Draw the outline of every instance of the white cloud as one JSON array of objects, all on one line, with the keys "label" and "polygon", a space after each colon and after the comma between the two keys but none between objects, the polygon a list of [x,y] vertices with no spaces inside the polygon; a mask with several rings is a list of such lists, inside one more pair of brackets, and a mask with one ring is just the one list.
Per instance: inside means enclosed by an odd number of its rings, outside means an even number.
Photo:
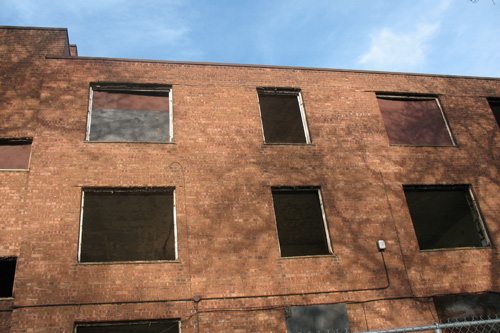
[{"label": "white cloud", "polygon": [[426,61],[426,54],[429,42],[433,37],[439,27],[439,23],[431,24],[418,24],[414,30],[407,32],[398,32],[393,29],[384,28],[371,36],[371,45],[369,50],[358,59],[358,63],[367,69],[391,71],[413,71],[418,70],[423,67]]},{"label": "white cloud", "polygon": [[30,26],[34,24],[29,24],[29,22],[32,22],[34,18],[36,18],[37,9],[29,3],[21,1],[16,1],[9,4],[12,6],[5,8],[3,8],[10,17],[15,16],[19,21],[21,26],[22,24]]},{"label": "white cloud", "polygon": [[5,24],[46,27],[59,27],[68,28],[71,42],[78,44],[80,54],[86,56],[120,57],[139,58],[175,58],[176,53],[193,56],[199,53],[198,48],[192,41],[191,21],[193,16],[190,1],[184,0],[149,0],[142,2],[129,2],[129,0],[76,0],[72,1],[62,0],[16,0],[2,12],[2,7],[0,3],[0,17]]}]

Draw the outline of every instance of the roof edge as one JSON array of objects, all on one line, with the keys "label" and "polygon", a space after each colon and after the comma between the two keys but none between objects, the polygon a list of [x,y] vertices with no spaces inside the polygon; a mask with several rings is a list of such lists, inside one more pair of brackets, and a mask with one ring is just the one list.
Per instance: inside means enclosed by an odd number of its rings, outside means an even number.
[{"label": "roof edge", "polygon": [[488,80],[500,81],[500,77],[487,77],[462,75],[442,74],[411,73],[409,72],[395,72],[385,71],[367,70],[345,69],[326,68],[316,67],[301,67],[277,65],[249,64],[228,63],[206,62],[184,61],[160,60],[143,59],[123,58],[91,57],[80,56],[76,57],[56,56],[47,55],[46,59],[57,59],[80,60],[94,60],[109,61],[132,62],[155,63],[201,66],[214,66],[237,67],[263,68],[278,69],[286,69],[305,70],[316,71],[339,72],[371,74],[398,75],[432,77],[457,78]]},{"label": "roof edge", "polygon": [[66,31],[67,33],[68,29],[67,28],[47,27],[39,27],[19,26],[4,26],[0,25],[0,29],[8,29],[27,30],[41,30],[60,31]]}]

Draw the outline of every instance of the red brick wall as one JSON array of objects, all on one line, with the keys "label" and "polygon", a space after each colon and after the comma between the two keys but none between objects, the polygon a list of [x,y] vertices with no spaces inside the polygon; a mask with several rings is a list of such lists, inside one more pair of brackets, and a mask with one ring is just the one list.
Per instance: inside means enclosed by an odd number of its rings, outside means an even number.
[{"label": "red brick wall", "polygon": [[[420,252],[401,184],[472,184],[493,244],[499,243],[499,165],[500,132],[484,96],[500,96],[500,80],[288,68],[163,63],[80,58],[46,59],[39,105],[30,107],[38,113],[29,173],[0,175],[3,187],[8,191],[23,184],[25,205],[2,209],[2,228],[6,217],[25,220],[16,278],[12,331],[70,331],[75,321],[98,321],[181,318],[184,332],[196,332],[198,319],[200,332],[272,332],[285,330],[284,306],[323,303],[347,303],[351,327],[356,330],[384,328],[434,320],[434,308],[412,297],[425,298],[436,294],[498,290],[498,254],[496,248]],[[148,263],[77,264],[81,195],[81,187],[105,187],[152,186],[176,186],[176,198],[179,261]],[[90,82],[99,81],[172,84],[175,143],[163,144],[85,142]],[[280,259],[270,186],[320,186],[334,255]],[[438,94],[458,147],[390,147],[375,95],[376,91]],[[313,145],[263,145],[256,87],[300,87]],[[380,239],[387,241],[385,256],[389,280],[375,242]],[[196,295],[202,296],[198,317],[191,299]],[[12,203],[15,194],[1,200]]]},{"label": "red brick wall", "polygon": [[[34,137],[37,126],[36,118],[39,107],[39,98],[41,90],[44,61],[47,54],[62,56],[67,54],[68,46],[67,29],[37,29],[10,27],[2,27],[0,33],[0,138],[15,138]],[[29,186],[29,172],[0,171],[0,257],[6,257],[19,256],[20,249],[23,238],[23,226],[26,222],[25,213],[27,205],[26,196]],[[11,325],[12,305],[12,300],[0,300],[0,332],[6,332]]]},{"label": "red brick wall", "polygon": [[[16,138],[33,137],[36,129],[36,118],[39,105],[40,90],[42,85],[42,78],[44,59],[46,54],[59,55],[64,55],[67,47],[67,34],[66,29],[28,29],[11,27],[0,29],[0,71],[1,75],[0,84],[0,138]],[[24,222],[25,192],[29,176],[24,172],[9,172],[0,171],[0,203],[0,214],[1,218],[0,229],[0,256],[18,256],[21,237],[21,229]]]},{"label": "red brick wall", "polygon": [[1,75],[0,86],[0,128],[1,137],[19,136],[24,137],[31,137],[36,127],[36,113],[38,108],[44,63],[46,55],[64,56],[68,53],[67,29],[30,29],[9,27],[0,29],[0,71]]}]

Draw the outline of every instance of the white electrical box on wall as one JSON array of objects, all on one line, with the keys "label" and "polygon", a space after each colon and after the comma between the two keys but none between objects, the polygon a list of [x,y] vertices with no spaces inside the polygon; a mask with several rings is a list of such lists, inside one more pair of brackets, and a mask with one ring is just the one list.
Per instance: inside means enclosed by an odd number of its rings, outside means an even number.
[{"label": "white electrical box on wall", "polygon": [[379,251],[384,251],[386,249],[386,245],[384,240],[378,240],[377,242],[377,246]]}]

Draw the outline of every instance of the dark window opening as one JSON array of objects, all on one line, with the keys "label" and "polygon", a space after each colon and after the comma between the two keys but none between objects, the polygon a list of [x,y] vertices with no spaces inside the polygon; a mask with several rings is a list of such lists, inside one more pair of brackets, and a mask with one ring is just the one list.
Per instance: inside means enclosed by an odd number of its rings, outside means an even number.
[{"label": "dark window opening", "polygon": [[302,332],[350,332],[350,327],[347,312],[346,304],[325,304],[323,305],[295,306],[285,309],[287,332],[291,333]]},{"label": "dark window opening", "polygon": [[75,327],[75,333],[101,333],[105,332],[122,333],[134,333],[138,332],[145,333],[176,333],[180,332],[180,320],[159,320],[157,321],[114,322],[100,323],[93,323],[77,324]]},{"label": "dark window opening", "polygon": [[489,98],[488,100],[490,107],[492,110],[498,125],[500,126],[500,99],[493,98]]},{"label": "dark window opening", "polygon": [[448,146],[454,146],[455,144],[453,140],[443,113],[436,97],[393,96],[377,95],[378,104],[381,112],[388,135],[390,143],[396,145]]},{"label": "dark window opening", "polygon": [[404,185],[404,191],[409,210],[419,244],[421,250],[467,247],[484,247],[489,245],[488,237],[477,206],[473,199],[469,185],[408,186]]},{"label": "dark window opening", "polygon": [[296,90],[264,89],[259,88],[258,93],[262,123],[263,127],[265,143],[310,143],[305,121],[305,116],[301,100],[300,91]]},{"label": "dark window opening", "polygon": [[119,85],[104,84],[92,86],[91,110],[89,120],[89,125],[88,141],[135,142],[172,142],[172,131],[171,126],[172,120],[170,87],[151,85]]},{"label": "dark window opening", "polygon": [[31,151],[32,139],[30,138],[7,138],[3,139],[0,139],[0,169],[11,170],[24,170],[29,168],[29,164]]},{"label": "dark window opening", "polygon": [[131,261],[176,260],[176,236],[174,202],[174,188],[135,188],[129,189],[115,188],[113,189],[83,189],[83,208],[81,232],[80,262],[89,262]]},{"label": "dark window opening", "polygon": [[[439,319],[442,323],[461,321],[468,321],[490,319],[496,319],[500,317],[500,294],[494,293],[482,293],[478,294],[450,295],[437,296],[433,297],[436,310]],[[469,326],[467,332],[500,332],[500,324],[490,325],[479,325]],[[462,332],[463,328],[447,329],[446,332]]]},{"label": "dark window opening", "polygon": [[14,257],[8,257],[6,258],[0,258],[0,298],[11,297],[13,296],[13,291],[16,263],[17,259]]},{"label": "dark window opening", "polygon": [[326,224],[320,196],[319,189],[293,188],[273,188],[272,192],[276,222],[281,253],[281,257],[287,257],[313,255],[321,255],[330,254],[330,244],[326,229]]}]

